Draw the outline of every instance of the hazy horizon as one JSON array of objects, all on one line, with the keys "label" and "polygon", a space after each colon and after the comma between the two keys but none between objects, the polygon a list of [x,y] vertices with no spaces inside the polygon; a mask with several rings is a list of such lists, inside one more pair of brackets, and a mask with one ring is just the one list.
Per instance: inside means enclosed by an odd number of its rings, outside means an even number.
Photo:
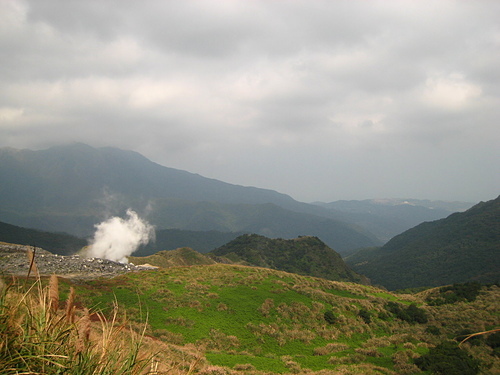
[{"label": "hazy horizon", "polygon": [[476,202],[494,199],[500,194],[500,69],[500,28],[497,18],[500,2],[491,0],[467,1],[308,1],[304,0],[276,1],[110,1],[63,2],[52,0],[0,0],[0,147],[39,149],[80,141],[93,147],[114,147],[133,150],[159,164],[235,184],[276,190],[303,202],[392,198]]}]

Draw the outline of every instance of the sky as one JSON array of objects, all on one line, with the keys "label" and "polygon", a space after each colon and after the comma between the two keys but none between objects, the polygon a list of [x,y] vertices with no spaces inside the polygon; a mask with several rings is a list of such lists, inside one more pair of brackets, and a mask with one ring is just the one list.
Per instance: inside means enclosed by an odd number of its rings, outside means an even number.
[{"label": "sky", "polygon": [[378,198],[407,198],[477,202],[497,198],[500,190],[500,1],[397,0],[371,1],[271,0],[138,1],[0,0],[0,147],[39,149],[81,141],[94,147],[110,146],[133,150],[162,165],[235,184],[276,190],[304,202]]}]

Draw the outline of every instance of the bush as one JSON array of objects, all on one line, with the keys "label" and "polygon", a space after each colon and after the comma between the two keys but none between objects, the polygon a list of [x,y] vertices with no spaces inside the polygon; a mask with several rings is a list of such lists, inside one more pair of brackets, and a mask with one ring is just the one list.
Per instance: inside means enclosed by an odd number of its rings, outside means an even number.
[{"label": "bush", "polygon": [[390,302],[386,305],[386,309],[390,312],[395,315],[396,318],[406,321],[410,323],[427,323],[428,319],[425,310],[418,308],[414,303],[405,308],[403,305],[394,302]]},{"label": "bush", "polygon": [[412,304],[407,307],[406,312],[407,315],[410,323],[414,322],[423,324],[428,322],[427,314],[426,314],[425,310],[419,308],[414,304]]},{"label": "bush", "polygon": [[452,342],[444,342],[433,348],[426,354],[414,360],[414,362],[422,371],[430,371],[435,374],[452,375],[474,375],[479,373],[479,361],[467,354],[464,350],[460,349],[456,343]]},{"label": "bush", "polygon": [[433,335],[439,335],[441,332],[439,328],[433,325],[429,325],[425,330],[426,333],[429,333]]},{"label": "bush", "polygon": [[358,315],[359,316],[361,317],[366,324],[370,324],[371,322],[371,313],[367,310],[363,308],[364,309],[359,310]]},{"label": "bush", "polygon": [[337,322],[337,318],[333,312],[332,310],[327,310],[324,314],[324,318],[327,323],[332,325],[336,323]]},{"label": "bush", "polygon": [[490,335],[486,337],[485,341],[486,345],[490,346],[493,350],[493,355],[500,357],[500,331],[496,333],[490,334]]},{"label": "bush", "polygon": [[469,283],[455,284],[450,286],[446,286],[439,289],[439,296],[435,298],[430,298],[427,300],[429,305],[434,305],[436,306],[446,304],[450,304],[464,301],[473,302],[478,295],[482,287],[481,283],[475,282],[467,282]]}]

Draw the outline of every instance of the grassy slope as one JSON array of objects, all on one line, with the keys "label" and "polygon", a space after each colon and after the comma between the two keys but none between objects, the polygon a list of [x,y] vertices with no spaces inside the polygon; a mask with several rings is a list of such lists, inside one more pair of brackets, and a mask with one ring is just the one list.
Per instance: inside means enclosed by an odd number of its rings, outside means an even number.
[{"label": "grassy slope", "polygon": [[[456,336],[459,331],[467,330],[473,332],[498,325],[500,292],[496,287],[481,295],[476,302],[439,306],[425,306],[419,296],[397,295],[369,286],[331,281],[260,268],[218,264],[209,266],[179,267],[124,275],[110,280],[101,280],[77,286],[85,303],[99,309],[110,309],[115,298],[131,319],[144,320],[147,311],[150,327],[149,334],[166,341],[180,345],[193,344],[205,351],[206,358],[215,365],[277,373],[293,372],[300,373],[299,369],[347,371],[354,374],[384,374],[403,373],[404,368],[411,369],[410,359],[427,351],[428,346]],[[426,310],[430,320],[428,324],[411,324],[395,319],[385,308],[387,301],[396,301],[407,305],[415,301]],[[332,310],[338,319],[335,325],[328,325],[322,316],[326,310]],[[361,308],[369,309],[373,321],[368,325],[357,315]],[[443,334],[437,336],[424,332],[429,324],[438,327]],[[487,361],[494,361],[493,357],[485,356]]]},{"label": "grassy slope", "polygon": [[167,250],[161,251],[149,256],[141,257],[132,256],[128,258],[130,262],[136,265],[141,265],[148,264],[164,268],[178,266],[201,265],[208,265],[213,264],[216,262],[193,249],[186,247],[185,247],[174,250]]}]

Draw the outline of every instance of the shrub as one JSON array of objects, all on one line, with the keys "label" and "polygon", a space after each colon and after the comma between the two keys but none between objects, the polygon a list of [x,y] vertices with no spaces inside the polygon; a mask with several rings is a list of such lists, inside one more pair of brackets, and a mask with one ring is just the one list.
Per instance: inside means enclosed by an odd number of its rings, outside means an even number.
[{"label": "shrub", "polygon": [[386,306],[386,309],[393,314],[399,319],[406,321],[410,323],[427,323],[428,319],[425,310],[418,308],[414,303],[405,308],[403,305],[390,301]]},{"label": "shrub", "polygon": [[441,332],[439,328],[433,325],[429,325],[425,330],[425,332],[434,335],[439,335]]},{"label": "shrub", "polygon": [[327,323],[332,325],[336,323],[337,322],[337,318],[335,314],[334,314],[332,310],[327,310],[324,314],[324,318]]},{"label": "shrub", "polygon": [[408,320],[411,324],[412,323],[414,322],[423,324],[428,322],[427,314],[426,314],[425,310],[419,308],[414,304],[412,304],[407,307],[406,312],[407,317],[408,315]]},{"label": "shrub", "polygon": [[343,351],[349,349],[349,347],[347,344],[339,343],[328,343],[326,346],[322,347],[318,347],[314,349],[313,354],[316,356],[321,356],[331,354],[337,352]]},{"label": "shrub", "polygon": [[474,375],[479,373],[479,361],[475,359],[463,350],[459,348],[457,344],[453,342],[444,342],[433,348],[426,354],[414,360],[414,362],[422,371],[430,371],[435,374],[452,375]]},{"label": "shrub", "polygon": [[496,333],[491,334],[485,339],[485,343],[493,349],[493,354],[498,357],[500,357],[500,331]]},{"label": "shrub", "polygon": [[364,309],[359,310],[358,314],[363,320],[366,324],[370,324],[371,322],[371,313],[367,310],[363,308]]},{"label": "shrub", "polygon": [[450,286],[446,286],[439,289],[439,296],[435,298],[428,298],[428,304],[437,306],[439,305],[456,303],[457,302],[466,301],[471,302],[475,300],[480,291],[482,287],[481,283],[475,282],[467,282],[469,283],[454,284]]},{"label": "shrub", "polygon": [[255,367],[251,364],[248,363],[244,364],[236,364],[233,368],[238,371],[254,371],[255,369]]}]

